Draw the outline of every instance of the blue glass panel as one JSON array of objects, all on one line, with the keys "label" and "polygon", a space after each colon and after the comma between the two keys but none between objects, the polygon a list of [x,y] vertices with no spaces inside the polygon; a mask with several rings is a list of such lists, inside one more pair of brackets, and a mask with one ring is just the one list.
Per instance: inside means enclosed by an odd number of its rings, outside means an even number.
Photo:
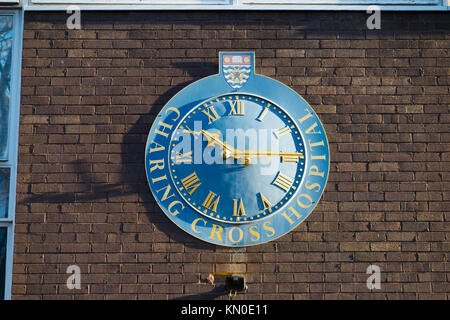
[{"label": "blue glass panel", "polygon": [[7,234],[7,229],[5,228],[0,228],[0,300],[4,300],[5,286],[5,281],[6,261],[6,256]]},{"label": "blue glass panel", "polygon": [[8,215],[9,189],[10,173],[10,169],[8,168],[0,168],[0,218],[6,218]]},{"label": "blue glass panel", "polygon": [[13,16],[0,16],[0,160],[6,160],[7,156],[8,123],[9,114],[10,94],[11,64],[12,54],[13,18]]}]

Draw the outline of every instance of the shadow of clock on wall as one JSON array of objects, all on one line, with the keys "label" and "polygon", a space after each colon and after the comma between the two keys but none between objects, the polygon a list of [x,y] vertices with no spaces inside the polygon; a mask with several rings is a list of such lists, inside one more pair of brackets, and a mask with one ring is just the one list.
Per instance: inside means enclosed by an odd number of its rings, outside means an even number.
[{"label": "shadow of clock on wall", "polygon": [[[67,203],[109,203],[132,202],[133,195],[137,195],[136,204],[137,212],[124,208],[122,214],[139,213],[138,222],[149,225],[145,220],[154,226],[155,230],[163,232],[171,242],[183,244],[188,247],[206,250],[215,250],[216,246],[199,240],[187,234],[170,221],[159,207],[150,191],[146,177],[144,160],[145,148],[148,133],[155,117],[166,103],[177,93],[191,83],[206,76],[216,73],[218,68],[216,63],[196,63],[192,62],[184,63],[180,62],[171,64],[176,68],[182,69],[191,77],[196,79],[175,85],[159,96],[152,105],[150,114],[142,114],[137,121],[124,136],[121,146],[122,167],[118,181],[114,183],[98,182],[91,168],[93,164],[82,160],[71,163],[69,167],[70,172],[76,172],[85,187],[83,192],[76,193],[72,192],[36,194],[25,198],[21,204],[42,203],[62,204]],[[140,230],[136,230],[136,240]]]},{"label": "shadow of clock on wall", "polygon": [[[100,216],[101,223],[120,225],[120,231],[94,231],[94,232],[111,234],[112,242],[139,245],[140,252],[159,253],[164,256],[163,267],[170,267],[170,262],[182,262],[186,259],[198,270],[188,272],[193,276],[208,274],[215,265],[245,262],[234,260],[234,256],[242,258],[242,253],[260,251],[274,251],[277,243],[264,244],[252,249],[246,248],[231,248],[216,246],[195,238],[182,230],[167,218],[154,199],[147,182],[144,159],[146,140],[153,121],[160,110],[174,95],[193,82],[218,72],[217,51],[205,63],[202,57],[186,63],[184,58],[171,59],[171,65],[166,58],[163,63],[150,57],[143,58],[144,67],[157,69],[156,74],[152,75],[154,81],[161,81],[158,70],[164,68],[177,74],[174,78],[170,73],[161,75],[161,78],[170,79],[163,84],[155,82],[154,86],[163,91],[150,93],[155,99],[137,103],[133,107],[137,107],[133,112],[116,114],[108,109],[103,113],[117,119],[116,124],[124,124],[124,133],[115,134],[114,141],[103,141],[98,143],[102,145],[101,153],[113,159],[109,162],[102,163],[90,161],[89,153],[78,156],[78,162],[64,163],[64,172],[76,173],[78,177],[77,183],[82,183],[75,192],[48,193],[38,192],[32,194],[30,183],[28,194],[17,194],[26,198],[20,202],[26,205],[36,203],[51,204],[53,208],[58,206],[61,214],[68,212],[84,212],[83,209],[70,207],[83,204],[100,207],[91,211]],[[211,290],[212,286],[208,285],[204,287],[205,292],[183,297],[187,299],[207,299],[218,298],[224,291],[217,286]],[[121,13],[108,13],[113,21],[144,21],[149,24],[148,17],[143,18],[142,14]],[[236,25],[249,23],[242,16],[226,15],[230,24]],[[100,19],[93,13],[86,13],[84,18],[89,19],[88,24],[104,24],[104,18]],[[187,258],[174,255],[174,259],[184,259],[173,261],[170,252],[185,252],[199,257],[194,263],[192,256]],[[185,283],[208,283],[203,279],[188,279]],[[253,262],[259,262],[263,255],[248,255]],[[255,283],[261,282],[262,274],[255,271]],[[104,128],[100,135],[108,136],[107,125],[100,124]],[[277,264],[268,264],[267,268],[277,272]],[[105,170],[92,170],[95,165],[105,165]],[[46,16],[37,16],[37,20],[54,21]],[[134,93],[145,99],[146,92]],[[181,79],[180,83],[172,83],[176,78]],[[32,145],[28,154],[34,155]],[[135,237],[134,243],[128,239]],[[123,261],[128,264],[136,261]],[[42,233],[43,243],[46,235]],[[298,19],[297,14],[291,19]],[[251,23],[262,23],[263,20]],[[94,125],[97,125],[94,114]],[[127,101],[123,102],[127,109]],[[120,149],[112,149],[120,145]],[[136,251],[129,250],[137,255]],[[169,297],[173,294],[166,293]]]},{"label": "shadow of clock on wall", "polygon": [[[26,196],[20,204],[28,205],[35,203],[56,204],[61,213],[68,211],[62,210],[62,206],[73,204],[105,204],[105,223],[118,223],[118,214],[127,220],[121,222],[121,229],[116,236],[115,242],[124,242],[121,235],[125,232],[124,238],[133,233],[137,243],[147,243],[149,252],[168,253],[165,247],[155,250],[153,243],[179,244],[191,248],[190,252],[198,250],[198,254],[206,252],[233,252],[237,249],[221,248],[192,237],[169,220],[157,204],[150,190],[146,177],[144,159],[145,147],[149,130],[156,116],[162,108],[175,94],[194,81],[217,72],[217,63],[183,63],[179,62],[171,65],[185,71],[193,80],[175,85],[165,92],[159,95],[155,102],[149,108],[151,113],[143,113],[122,138],[120,155],[121,159],[121,169],[113,172],[112,182],[108,183],[103,180],[99,181],[93,169],[94,163],[81,160],[67,164],[67,172],[77,173],[79,183],[83,183],[83,188],[77,192],[43,193]],[[175,299],[190,300],[200,299],[207,300],[216,299],[225,294],[225,290],[220,286],[206,285],[203,292],[194,294],[185,294]],[[125,225],[134,225],[136,230],[124,229]],[[170,255],[166,253],[165,258],[167,263],[171,262]],[[209,283],[204,279],[197,279],[204,284]],[[119,212],[116,205],[122,206]],[[200,269],[196,274],[200,277]],[[30,153],[34,153],[31,148]]]}]

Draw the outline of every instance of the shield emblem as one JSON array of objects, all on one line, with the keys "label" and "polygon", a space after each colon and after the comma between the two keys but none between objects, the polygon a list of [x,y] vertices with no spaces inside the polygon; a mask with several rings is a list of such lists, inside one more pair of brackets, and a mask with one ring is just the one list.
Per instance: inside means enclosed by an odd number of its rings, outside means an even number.
[{"label": "shield emblem", "polygon": [[249,54],[223,54],[222,59],[222,68],[224,77],[227,82],[232,88],[237,89],[242,88],[247,81],[250,76],[251,72],[252,64],[252,56]]}]

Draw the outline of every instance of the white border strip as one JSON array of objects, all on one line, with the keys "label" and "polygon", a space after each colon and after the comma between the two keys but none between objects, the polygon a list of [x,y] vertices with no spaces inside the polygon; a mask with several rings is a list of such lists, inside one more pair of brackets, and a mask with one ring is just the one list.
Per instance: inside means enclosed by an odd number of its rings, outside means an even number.
[{"label": "white border strip", "polygon": [[[133,11],[137,10],[150,11],[165,11],[169,10],[178,11],[184,11],[188,10],[197,11],[227,10],[242,11],[278,11],[282,10],[293,11],[366,11],[368,6],[346,6],[348,5],[338,6],[314,5],[308,6],[304,5],[300,6],[285,6],[281,5],[267,6],[218,6],[214,5],[208,6],[199,6],[195,5],[189,6],[167,6],[163,5],[159,6],[149,6],[145,5],[141,6],[94,6],[80,5],[80,10],[85,11]],[[439,5],[433,6],[379,6],[381,11],[448,11],[450,7]],[[66,5],[59,5],[57,6],[25,6],[24,11],[66,11],[70,7]]]},{"label": "white border strip", "polygon": [[[206,0],[210,3],[205,3],[204,0],[173,0],[176,3],[170,4],[160,4],[167,3],[172,0],[148,0],[146,1],[154,1],[153,4],[145,3],[139,4],[129,0],[122,0],[129,4],[97,4],[87,1],[91,4],[86,4],[86,0],[23,0],[24,11],[66,11],[70,5],[78,5],[80,9],[86,11],[90,10],[95,11],[128,10],[146,10],[150,11],[165,10],[197,10],[201,11],[216,10],[235,10],[239,11],[252,10],[259,11],[282,10],[290,10],[294,11],[298,10],[315,11],[321,10],[336,11],[367,11],[367,5],[380,3],[380,0],[368,1],[370,0],[361,0],[361,4],[323,4],[329,2],[340,2],[336,0],[302,0],[296,1],[304,3],[309,2],[311,4],[295,4],[295,0],[289,3],[281,4],[282,0],[273,0],[274,3],[263,3],[265,0],[259,0],[262,3],[254,3],[259,1],[257,0]],[[411,0],[411,4],[407,4],[401,5],[393,3],[392,5],[378,4],[379,8],[384,11],[445,11],[450,10],[450,0]],[[111,0],[96,0],[104,3]],[[427,6],[426,2],[433,2]],[[197,4],[200,2],[204,4]]]},{"label": "white border strip", "polygon": [[[185,5],[197,5],[226,4],[230,4],[233,2],[230,0],[133,0],[69,0],[29,0],[28,2],[36,5],[43,4],[57,4],[78,5],[82,4],[93,5],[101,4],[106,5],[146,5],[163,5],[168,3],[168,2],[172,5],[184,4]],[[435,0],[417,0],[420,1],[437,1]],[[367,1],[369,0],[362,0]]]},{"label": "white border strip", "polygon": [[[311,0],[240,0],[240,4],[257,5],[269,5],[273,4],[286,5],[309,5],[313,3],[325,5],[400,5],[435,5],[439,4],[442,0],[318,0],[314,2]],[[57,2],[61,3],[61,0],[33,0],[33,2],[38,1],[48,1]],[[68,1],[73,1],[71,0],[65,0]]]},{"label": "white border strip", "polygon": [[[275,11],[279,10],[296,11],[366,11],[368,4],[355,5],[321,4],[302,5],[292,4],[239,4],[236,2],[232,4],[205,4],[201,5],[195,4],[162,5],[158,4],[151,5],[147,4],[131,4],[127,5],[121,4],[116,5],[86,4],[77,5],[83,11],[114,11],[139,10],[154,11],[171,10],[175,11],[184,10],[211,11],[211,10],[256,11]],[[436,4],[426,5],[377,5],[383,11],[445,11],[450,10],[450,3],[446,4],[445,0]],[[41,5],[33,4],[25,0],[24,7],[24,11],[66,11],[72,4],[45,4]]]}]

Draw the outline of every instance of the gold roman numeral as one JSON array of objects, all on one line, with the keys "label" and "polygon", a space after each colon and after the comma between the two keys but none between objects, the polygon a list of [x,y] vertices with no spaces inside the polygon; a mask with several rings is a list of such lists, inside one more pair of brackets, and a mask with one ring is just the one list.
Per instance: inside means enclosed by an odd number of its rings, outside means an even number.
[{"label": "gold roman numeral", "polygon": [[195,190],[202,184],[194,171],[193,173],[181,180],[182,183],[187,192],[191,195],[196,191]]},{"label": "gold roman numeral", "polygon": [[284,162],[297,162],[298,164],[299,158],[298,156],[281,156],[281,161]]},{"label": "gold roman numeral", "polygon": [[291,132],[291,128],[289,126],[285,126],[287,127],[282,128],[277,131],[274,132],[274,133],[277,137],[278,138],[279,138],[284,135]]},{"label": "gold roman numeral", "polygon": [[269,109],[270,104],[268,104],[268,106],[264,108],[260,114],[256,119],[256,120],[261,122],[267,113]]},{"label": "gold roman numeral", "polygon": [[175,158],[175,162],[176,164],[187,163],[192,163],[192,151],[185,153],[178,153]]},{"label": "gold roman numeral", "polygon": [[204,110],[200,111],[203,113],[207,116],[209,121],[208,124],[210,124],[216,120],[220,118],[220,117],[215,110],[213,106],[209,106],[211,107],[208,107]]},{"label": "gold roman numeral", "polygon": [[280,172],[279,171],[275,179],[272,183],[273,185],[277,186],[282,189],[282,190],[287,191],[289,190],[293,182],[293,180]]},{"label": "gold roman numeral", "polygon": [[263,207],[263,210],[265,210],[271,207],[273,205],[267,200],[268,199],[264,197],[262,193],[259,193],[261,202]]},{"label": "gold roman numeral", "polygon": [[244,115],[244,101],[240,100],[236,100],[234,101],[228,101],[229,104],[231,109],[229,114],[227,115]]},{"label": "gold roman numeral", "polygon": [[245,216],[246,215],[245,212],[243,205],[243,203],[241,199],[233,199],[234,204],[233,207],[233,216],[237,216],[237,217],[241,216]]},{"label": "gold roman numeral", "polygon": [[[204,207],[214,212],[216,212],[220,196],[218,196],[214,193],[210,191],[209,192],[209,193],[202,205]],[[208,210],[205,210],[205,214],[207,211]]]}]

